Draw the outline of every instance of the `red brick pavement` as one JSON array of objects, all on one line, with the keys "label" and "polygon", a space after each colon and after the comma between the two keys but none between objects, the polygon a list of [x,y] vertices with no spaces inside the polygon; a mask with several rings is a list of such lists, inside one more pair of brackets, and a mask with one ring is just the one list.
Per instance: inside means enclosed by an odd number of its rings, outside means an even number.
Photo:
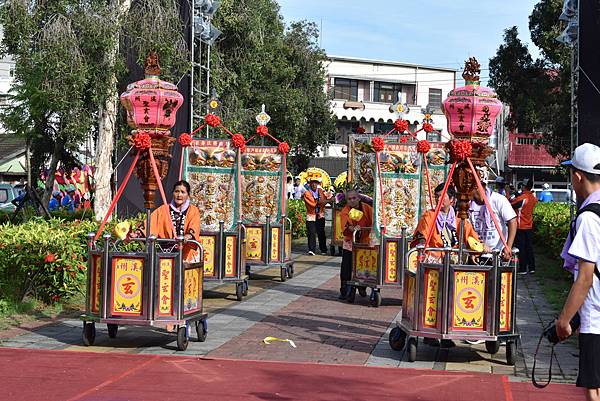
[{"label": "red brick pavement", "polygon": [[[362,298],[357,294],[355,303],[351,304],[337,300],[339,293],[339,279],[336,277],[309,292],[272,315],[267,317],[243,333],[212,352],[207,356],[238,359],[328,363],[339,364],[364,364],[378,341],[400,309],[402,295],[398,289],[383,289],[381,293],[383,297],[382,305],[378,308],[369,307],[369,298]],[[266,345],[261,341],[268,336],[294,340],[298,348],[292,348],[288,343],[276,342]]]}]

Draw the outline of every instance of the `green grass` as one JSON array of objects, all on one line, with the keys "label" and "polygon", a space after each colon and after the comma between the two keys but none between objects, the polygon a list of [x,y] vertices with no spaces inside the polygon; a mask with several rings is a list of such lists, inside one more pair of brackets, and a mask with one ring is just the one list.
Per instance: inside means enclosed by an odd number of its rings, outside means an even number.
[{"label": "green grass", "polygon": [[571,287],[573,278],[571,274],[562,268],[563,260],[557,255],[549,254],[546,248],[546,251],[540,243],[534,246],[534,251],[536,259],[536,271],[535,276],[548,303],[558,312],[561,310]]},{"label": "green grass", "polygon": [[19,303],[4,299],[0,299],[0,330],[4,330],[37,320],[44,319],[51,319],[59,317],[69,317],[78,315],[82,310],[84,303],[84,295],[77,295],[65,301],[49,305],[32,298],[28,298]]}]

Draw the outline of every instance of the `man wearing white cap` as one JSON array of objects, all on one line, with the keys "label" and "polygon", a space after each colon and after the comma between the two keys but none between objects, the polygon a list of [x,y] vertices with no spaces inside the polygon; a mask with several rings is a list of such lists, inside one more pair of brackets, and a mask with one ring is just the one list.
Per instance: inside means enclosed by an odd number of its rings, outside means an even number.
[{"label": "man wearing white cap", "polygon": [[600,273],[599,269],[600,261],[600,147],[586,142],[576,148],[572,159],[562,164],[570,166],[571,182],[580,204],[569,234],[561,255],[564,260],[564,268],[573,273],[574,281],[567,299],[556,323],[558,337],[564,339],[570,336],[573,331],[569,322],[578,314],[580,319],[579,334],[579,371],[576,386],[586,388],[587,400],[600,400]]},{"label": "man wearing white cap", "polygon": [[316,251],[316,238],[318,237],[320,250],[322,254],[327,254],[327,248],[325,230],[325,205],[333,200],[325,192],[320,186],[321,179],[313,177],[309,179],[309,188],[303,195],[306,208],[306,219],[308,242],[308,255],[315,255]]}]

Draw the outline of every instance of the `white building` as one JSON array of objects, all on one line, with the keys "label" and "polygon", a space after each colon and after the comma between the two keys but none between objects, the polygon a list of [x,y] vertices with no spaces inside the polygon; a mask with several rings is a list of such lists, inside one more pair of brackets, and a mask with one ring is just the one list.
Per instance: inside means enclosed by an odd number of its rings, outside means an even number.
[{"label": "white building", "polygon": [[[396,116],[389,107],[397,102],[399,92],[402,101],[411,110],[403,117],[411,123],[410,130],[419,129],[427,109],[431,111],[435,132],[430,133],[426,138],[433,141],[449,139],[446,126],[446,119],[441,110],[442,101],[455,86],[456,70],[448,68],[433,67],[397,62],[334,56],[329,56],[327,64],[326,90],[332,98],[331,107],[337,119],[335,135],[331,137],[329,148],[321,150],[321,157],[347,157],[343,152],[348,140],[348,135],[355,133],[359,126],[365,129],[365,133],[386,134],[393,126]],[[425,139],[427,134],[420,132],[419,137]],[[330,172],[334,175],[338,172]]]}]

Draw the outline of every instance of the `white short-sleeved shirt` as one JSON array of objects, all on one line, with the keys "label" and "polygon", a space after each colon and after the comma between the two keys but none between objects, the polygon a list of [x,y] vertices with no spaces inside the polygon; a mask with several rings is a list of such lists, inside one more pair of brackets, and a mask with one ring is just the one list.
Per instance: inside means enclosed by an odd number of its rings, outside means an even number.
[{"label": "white short-sleeved shirt", "polygon": [[[582,259],[596,264],[597,269],[600,265],[600,218],[592,212],[584,212],[578,218],[576,224],[576,233],[568,252],[572,256],[578,259]],[[600,281],[594,273],[593,280],[593,284],[588,293],[588,294],[579,310],[581,320],[580,333],[600,334]],[[577,280],[578,270],[577,265],[574,275],[574,279]]]},{"label": "white short-sleeved shirt", "polygon": [[[501,250],[504,246],[492,220],[488,227],[484,227],[484,222],[481,216],[481,212],[486,208],[485,204],[480,205],[472,200],[470,207],[470,219],[473,226],[482,241],[488,246],[493,249]],[[488,191],[488,198],[492,209],[495,215],[497,221],[501,227],[503,237],[508,241],[508,231],[507,222],[517,217],[516,213],[506,197],[498,193]]]}]

